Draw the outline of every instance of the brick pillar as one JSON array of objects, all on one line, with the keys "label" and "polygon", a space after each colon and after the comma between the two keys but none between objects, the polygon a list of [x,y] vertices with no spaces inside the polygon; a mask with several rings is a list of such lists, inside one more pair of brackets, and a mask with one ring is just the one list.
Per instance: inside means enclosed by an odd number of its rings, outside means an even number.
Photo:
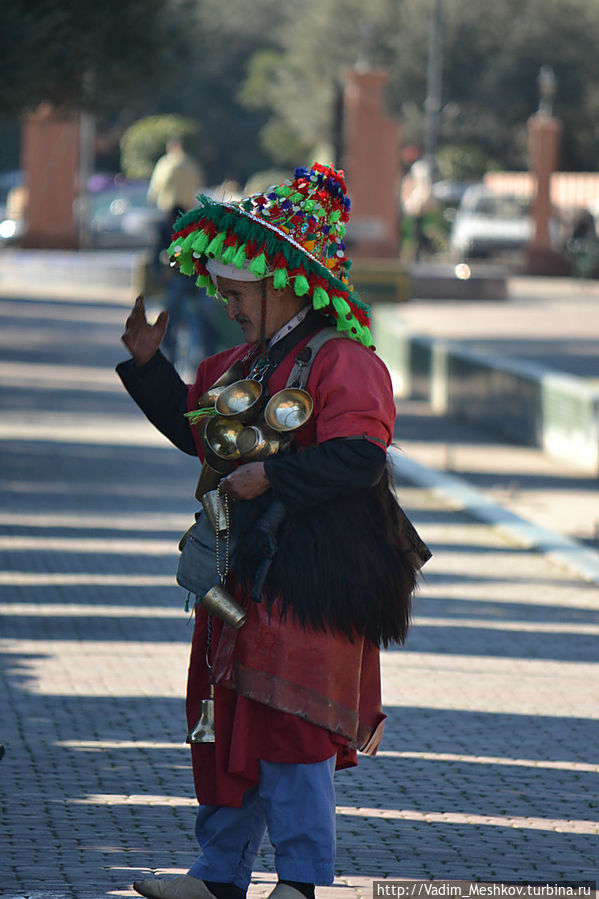
[{"label": "brick pillar", "polygon": [[379,70],[367,71],[352,70],[347,75],[344,101],[345,145],[343,164],[352,205],[350,225],[348,232],[351,256],[355,258],[374,257],[397,257],[399,249],[399,219],[398,186],[400,171],[400,138],[399,125],[386,116],[383,100],[383,89],[388,79],[388,73]]},{"label": "brick pillar", "polygon": [[49,105],[43,104],[37,111],[26,118],[23,125],[22,152],[22,163],[27,189],[27,197],[25,213],[26,233],[20,242],[22,246],[34,248],[77,248],[78,238],[74,212],[74,207],[77,195],[77,180],[79,160],[79,127],[78,118],[60,118]]},{"label": "brick pillar", "polygon": [[551,246],[549,225],[552,215],[551,192],[551,178],[558,165],[559,149],[562,127],[561,122],[550,116],[537,113],[528,119],[529,155],[529,166],[536,188],[532,211],[534,226],[534,236],[529,246],[528,255],[528,269],[531,274],[567,274],[568,263]]}]

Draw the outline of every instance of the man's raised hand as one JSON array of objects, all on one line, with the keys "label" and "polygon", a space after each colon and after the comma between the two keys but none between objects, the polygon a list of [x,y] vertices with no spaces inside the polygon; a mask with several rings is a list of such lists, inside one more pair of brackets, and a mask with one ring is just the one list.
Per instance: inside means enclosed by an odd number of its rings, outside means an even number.
[{"label": "man's raised hand", "polygon": [[165,335],[168,322],[168,311],[162,311],[157,318],[155,323],[151,324],[147,321],[143,295],[139,295],[136,300],[133,308],[126,321],[125,330],[121,339],[130,352],[136,365],[142,365],[149,361],[156,353]]}]

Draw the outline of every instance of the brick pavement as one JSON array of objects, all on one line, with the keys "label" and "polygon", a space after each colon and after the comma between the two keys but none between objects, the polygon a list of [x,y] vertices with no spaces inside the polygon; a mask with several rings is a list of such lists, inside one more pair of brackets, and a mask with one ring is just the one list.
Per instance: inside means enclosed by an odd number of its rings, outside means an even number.
[{"label": "brick pavement", "polygon": [[[127,886],[140,871],[184,871],[194,854],[191,772],[184,743],[183,690],[190,632],[181,592],[173,583],[177,538],[190,520],[197,463],[174,450],[142,420],[110,372],[122,354],[118,345],[122,316],[117,302],[63,302],[55,298],[44,302],[24,299],[0,304],[1,385],[0,584],[1,739],[8,751],[0,764],[2,895],[16,899],[94,899],[134,895]],[[320,899],[369,896],[374,878],[529,880],[596,879],[599,824],[596,794],[599,703],[597,677],[598,591],[462,513],[453,511],[424,489],[402,484],[402,501],[435,553],[417,602],[415,623],[405,649],[388,651],[382,656],[388,731],[380,756],[338,776],[338,859],[335,886],[319,890]],[[264,845],[251,895],[266,896],[274,879],[271,848]]]},{"label": "brick pavement", "polygon": [[413,331],[455,342],[479,352],[528,360],[599,383],[599,281],[584,282],[570,279],[536,278],[511,278],[508,283],[509,299],[500,301],[453,300],[409,302],[398,307],[398,314]]}]

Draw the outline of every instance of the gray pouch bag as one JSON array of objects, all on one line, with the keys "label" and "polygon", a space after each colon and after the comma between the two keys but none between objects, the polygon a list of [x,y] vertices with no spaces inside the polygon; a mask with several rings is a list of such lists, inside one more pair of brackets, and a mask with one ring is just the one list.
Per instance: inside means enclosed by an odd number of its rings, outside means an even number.
[{"label": "gray pouch bag", "polygon": [[[176,577],[177,582],[189,592],[201,598],[221,580],[217,570],[216,557],[216,536],[213,528],[204,511],[200,510],[196,515],[196,521],[183,537],[179,545],[181,552]],[[225,539],[221,535],[220,540],[220,555],[223,565],[226,551]]]}]

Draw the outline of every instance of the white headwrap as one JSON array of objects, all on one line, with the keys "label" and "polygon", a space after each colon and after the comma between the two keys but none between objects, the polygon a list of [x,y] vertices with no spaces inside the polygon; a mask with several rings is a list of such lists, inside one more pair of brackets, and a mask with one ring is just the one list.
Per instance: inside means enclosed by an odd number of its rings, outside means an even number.
[{"label": "white headwrap", "polygon": [[246,268],[240,269],[231,264],[227,265],[213,259],[208,259],[206,266],[214,285],[217,286],[216,278],[220,277],[232,280],[241,281],[259,281],[263,279],[255,275]]}]

